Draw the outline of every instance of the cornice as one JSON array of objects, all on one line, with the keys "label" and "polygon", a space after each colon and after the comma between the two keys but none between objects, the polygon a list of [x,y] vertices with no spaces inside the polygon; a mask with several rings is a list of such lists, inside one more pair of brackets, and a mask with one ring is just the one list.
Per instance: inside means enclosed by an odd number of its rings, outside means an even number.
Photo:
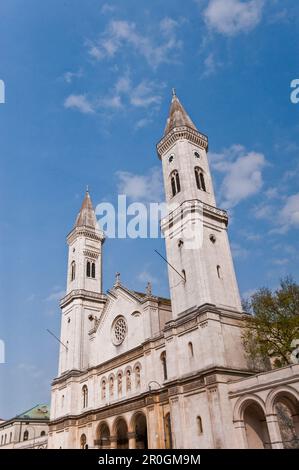
[{"label": "cornice", "polygon": [[165,136],[159,141],[156,147],[159,158],[161,159],[162,155],[169,150],[169,149],[177,140],[185,139],[190,141],[197,145],[198,145],[208,151],[208,137],[198,131],[186,126],[182,126],[173,129]]},{"label": "cornice", "polygon": [[104,232],[98,229],[93,229],[86,226],[82,226],[78,227],[75,227],[67,236],[67,243],[70,244],[79,236],[83,236],[92,240],[98,241],[103,243],[105,241],[105,237]]},{"label": "cornice", "polygon": [[60,303],[60,307],[62,308],[69,304],[69,303],[75,299],[80,299],[87,300],[99,303],[105,303],[107,299],[107,295],[85,290],[86,289],[74,289],[61,299]]}]

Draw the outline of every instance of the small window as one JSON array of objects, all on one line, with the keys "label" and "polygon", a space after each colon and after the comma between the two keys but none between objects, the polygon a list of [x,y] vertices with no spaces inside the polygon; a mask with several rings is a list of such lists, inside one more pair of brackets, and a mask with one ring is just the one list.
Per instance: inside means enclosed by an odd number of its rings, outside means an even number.
[{"label": "small window", "polygon": [[189,342],[188,345],[189,354],[190,358],[193,358],[194,355],[193,346],[192,342]]},{"label": "small window", "polygon": [[91,276],[93,278],[95,278],[95,264],[93,261],[92,265],[92,269]]},{"label": "small window", "polygon": [[171,182],[172,196],[174,196],[178,193],[180,192],[181,188],[180,184],[180,180],[178,172],[176,170],[171,173]]},{"label": "small window", "polygon": [[40,437],[41,436],[42,437],[46,435],[45,431],[41,431]]},{"label": "small window", "polygon": [[71,281],[74,281],[75,280],[76,270],[76,265],[75,261],[72,261],[71,266]]},{"label": "small window", "polygon": [[174,155],[172,155],[174,154],[170,155],[168,160],[170,164],[174,159]]},{"label": "small window", "polygon": [[200,159],[200,154],[196,151],[195,150],[194,155],[195,157],[199,159]]},{"label": "small window", "polygon": [[166,355],[166,351],[162,352],[162,353],[160,357],[162,365],[163,371],[164,380],[167,380],[168,377],[167,372],[167,364]]},{"label": "small window", "polygon": [[186,272],[183,268],[182,273],[182,275],[184,279],[185,283],[186,281]]},{"label": "small window", "polygon": [[86,385],[85,384],[82,388],[82,395],[83,403],[82,401],[83,408],[86,408],[88,405],[88,389]]},{"label": "small window", "polygon": [[86,276],[89,277],[91,276],[91,265],[90,261],[87,261],[86,268]]},{"label": "small window", "polygon": [[196,421],[197,419],[197,426],[198,434],[202,434],[203,432],[202,420],[200,416],[197,416]]},{"label": "small window", "polygon": [[218,264],[217,266],[217,274],[219,279],[222,279],[221,268]]},{"label": "small window", "polygon": [[23,439],[23,441],[27,441],[29,437],[29,434],[27,430],[24,432]]},{"label": "small window", "polygon": [[198,189],[206,192],[206,187],[204,175],[203,171],[198,167],[194,167],[196,168],[194,169],[195,175],[196,185]]},{"label": "small window", "polygon": [[216,240],[216,238],[214,234],[211,234],[209,238],[212,243],[215,244]]}]

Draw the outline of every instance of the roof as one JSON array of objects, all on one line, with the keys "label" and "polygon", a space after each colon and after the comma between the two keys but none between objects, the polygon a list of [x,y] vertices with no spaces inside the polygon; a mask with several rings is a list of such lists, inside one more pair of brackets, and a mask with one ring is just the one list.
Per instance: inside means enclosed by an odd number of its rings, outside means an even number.
[{"label": "roof", "polygon": [[19,419],[34,420],[49,420],[50,418],[50,409],[48,404],[39,404],[34,407],[18,415],[13,419],[15,420]]},{"label": "roof", "polygon": [[173,89],[173,94],[169,112],[169,116],[167,120],[166,126],[164,131],[164,135],[168,134],[172,129],[179,127],[184,127],[186,126],[194,130],[198,130],[194,124],[182,105],[179,100]]},{"label": "roof", "polygon": [[89,192],[87,189],[80,211],[76,219],[75,226],[76,227],[86,226],[92,228],[96,228],[97,224],[97,222],[95,214]]}]

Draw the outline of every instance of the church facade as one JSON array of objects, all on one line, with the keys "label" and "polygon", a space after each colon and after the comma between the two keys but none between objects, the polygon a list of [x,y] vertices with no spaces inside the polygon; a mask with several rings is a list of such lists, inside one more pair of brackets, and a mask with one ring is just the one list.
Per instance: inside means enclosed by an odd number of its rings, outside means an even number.
[{"label": "church facade", "polygon": [[[165,236],[170,292],[170,300],[155,296],[149,284],[144,294],[124,287],[118,274],[114,286],[105,294],[102,288],[102,252],[105,235],[98,227],[90,196],[87,192],[73,229],[67,237],[69,251],[66,295],[61,301],[61,339],[58,376],[53,380],[48,448],[179,448],[277,448],[285,446],[275,406],[280,400],[289,407],[294,429],[299,437],[299,365],[259,374],[249,366],[243,349],[242,336],[245,314],[242,310],[227,231],[229,219],[225,210],[217,209],[208,159],[208,138],[198,131],[177,97],[174,93],[163,138],[156,147],[162,165],[166,202],[176,206],[162,221],[161,226]],[[175,236],[176,220],[191,219],[200,205],[202,226],[201,243],[188,249],[184,239]]]}]

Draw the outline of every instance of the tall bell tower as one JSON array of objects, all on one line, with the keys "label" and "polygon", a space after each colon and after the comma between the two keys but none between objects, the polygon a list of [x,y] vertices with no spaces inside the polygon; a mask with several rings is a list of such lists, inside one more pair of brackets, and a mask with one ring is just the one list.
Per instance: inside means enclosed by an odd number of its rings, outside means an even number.
[{"label": "tall bell tower", "polygon": [[[169,280],[173,314],[174,318],[183,313],[205,304],[212,304],[218,307],[241,313],[241,303],[231,253],[227,232],[228,220],[226,211],[217,208],[215,198],[213,184],[208,161],[208,138],[198,130],[173,91],[172,100],[163,138],[157,143],[157,151],[162,163],[166,202],[170,205],[170,212],[162,221],[162,230],[165,235],[167,258],[169,265]],[[184,237],[180,238],[174,233],[177,222],[195,213],[198,208],[201,214],[200,242],[190,247],[185,241]]]},{"label": "tall bell tower", "polygon": [[102,248],[104,240],[104,233],[99,229],[89,193],[87,189],[79,214],[76,219],[74,227],[67,237],[67,241],[69,249],[68,259],[66,295],[61,301],[60,306],[62,311],[61,328],[61,342],[59,360],[59,375],[70,370],[82,370],[89,366],[89,340],[88,333],[91,325],[90,320],[99,316],[104,305],[106,297],[102,292]]}]

